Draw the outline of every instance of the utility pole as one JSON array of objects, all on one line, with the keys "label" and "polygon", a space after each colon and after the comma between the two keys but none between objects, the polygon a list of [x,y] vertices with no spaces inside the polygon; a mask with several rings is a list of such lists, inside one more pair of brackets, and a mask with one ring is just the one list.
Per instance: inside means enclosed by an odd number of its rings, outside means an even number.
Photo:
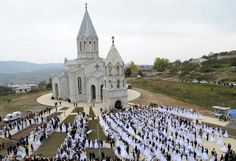
[{"label": "utility pole", "polygon": [[100,143],[99,135],[99,132],[98,123],[97,126],[97,134],[98,140],[99,150],[99,154],[101,158],[101,156]]}]

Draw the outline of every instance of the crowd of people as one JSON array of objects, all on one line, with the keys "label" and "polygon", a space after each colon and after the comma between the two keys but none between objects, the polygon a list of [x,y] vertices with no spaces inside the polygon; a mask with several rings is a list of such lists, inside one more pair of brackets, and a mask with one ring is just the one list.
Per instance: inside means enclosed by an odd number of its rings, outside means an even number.
[{"label": "crowd of people", "polygon": [[86,141],[86,135],[88,123],[88,116],[83,113],[79,113],[75,118],[75,119],[71,127],[72,127],[67,133],[66,139],[58,150],[56,156],[57,159],[70,160],[86,160],[86,153],[85,149]]},{"label": "crowd of people", "polygon": [[[220,149],[226,149],[226,153],[233,153],[230,143],[226,148],[222,142],[221,137],[228,137],[228,133],[220,128],[214,128],[198,122],[199,121],[194,122],[178,117],[179,115],[187,117],[198,118],[200,114],[190,109],[183,109],[175,107],[169,107],[161,106],[159,107],[148,107],[132,109],[122,112],[103,114],[100,120],[100,123],[104,129],[106,134],[114,144],[115,148],[115,154],[121,158],[135,160],[143,157],[145,160],[176,161],[185,161],[208,160],[212,161],[219,160],[225,160],[229,159],[229,155],[219,156],[214,149],[210,150],[203,146],[202,147],[202,142],[208,140],[212,142],[217,142],[223,147]],[[172,115],[178,111],[178,116]]]},{"label": "crowd of people", "polygon": [[20,118],[20,119],[6,123],[4,127],[3,128],[3,133],[5,138],[11,138],[11,134],[12,135],[10,131],[15,129],[16,133],[17,132],[21,131],[30,126],[34,124],[39,124],[41,123],[40,118],[44,117],[42,116],[48,113],[49,115],[51,111],[51,107],[50,109],[49,107],[45,109],[37,112],[31,113],[30,114]]},{"label": "crowd of people", "polygon": [[[106,112],[99,117],[99,121],[104,131],[111,146],[115,152],[115,160],[139,160],[143,159],[149,161],[153,160],[162,161],[218,161],[230,161],[236,160],[236,155],[232,148],[230,143],[226,144],[223,140],[228,137],[228,133],[220,128],[214,128],[198,121],[202,117],[199,112],[191,109],[169,106],[160,106],[153,104],[149,106],[130,107],[128,110],[108,113]],[[13,122],[6,126],[6,132],[12,129],[19,131],[33,124],[40,124],[31,133],[23,137],[17,142],[15,146],[11,146],[7,148],[8,155],[1,160],[9,161],[11,155],[14,158],[25,158],[25,160],[78,160],[83,161],[95,158],[94,154],[86,154],[86,148],[99,148],[103,147],[103,141],[97,140],[90,140],[87,138],[88,130],[88,116],[83,111],[77,114],[73,123],[61,123],[59,116],[54,116],[50,118],[43,117],[44,114],[51,111],[45,110],[33,116],[24,118]],[[64,141],[58,149],[55,157],[48,159],[41,157],[32,157],[31,155],[48,137],[54,131],[67,133]],[[217,153],[215,149],[203,146],[202,142],[208,142],[217,143],[220,147],[221,154]],[[102,153],[102,159],[106,158],[104,153]],[[10,136],[6,134],[5,138]]]},{"label": "crowd of people", "polygon": [[55,117],[49,118],[51,119],[42,117],[41,124],[37,127],[29,134],[24,136],[25,137],[20,138],[18,142],[13,146],[8,147],[7,150],[8,156],[12,156],[12,158],[23,158],[26,156],[28,156],[43,143],[48,137],[51,133],[59,128],[60,118],[57,116],[53,116]]}]

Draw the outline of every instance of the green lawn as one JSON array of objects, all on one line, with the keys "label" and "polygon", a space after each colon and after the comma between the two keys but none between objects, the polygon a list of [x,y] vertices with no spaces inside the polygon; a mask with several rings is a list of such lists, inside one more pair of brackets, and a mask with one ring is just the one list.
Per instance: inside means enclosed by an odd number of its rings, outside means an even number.
[{"label": "green lawn", "polygon": [[73,123],[76,116],[77,115],[71,115],[67,116],[65,120],[64,119],[63,123]]},{"label": "green lawn", "polygon": [[11,99],[11,101],[18,97],[18,95],[0,95],[0,103],[7,103],[7,100],[10,99]]},{"label": "green lawn", "polygon": [[[99,121],[96,119],[94,120],[89,120],[88,123],[88,130],[92,130],[93,131],[89,134],[88,135],[88,139],[94,140],[96,139],[99,140],[108,141],[107,140],[106,136],[100,124],[99,125]],[[99,137],[99,139],[98,139],[98,135]],[[99,135],[98,134],[99,132]]]},{"label": "green lawn", "polygon": [[234,88],[219,86],[207,84],[197,84],[182,82],[167,81],[150,79],[149,80],[145,79],[131,79],[133,80],[129,80],[129,83],[133,85],[132,86],[143,89],[147,90],[154,93],[159,93],[173,97],[184,101],[205,107],[210,108],[214,105],[229,106],[235,108],[236,108],[236,88]]},{"label": "green lawn", "polygon": [[95,155],[95,157],[101,157],[101,155],[99,155],[103,152],[105,155],[105,156],[110,157],[114,157],[115,156],[114,153],[113,149],[109,148],[101,148],[100,150],[100,154],[99,153],[99,149],[91,148],[86,148],[86,151],[88,159],[89,159],[89,153],[94,153]]},{"label": "green lawn", "polygon": [[84,110],[84,108],[82,107],[75,107],[73,111],[71,112],[74,113],[83,112]]},{"label": "green lawn", "polygon": [[94,117],[95,119],[96,116],[92,108],[93,107],[90,107],[89,112],[89,118],[93,118]]},{"label": "green lawn", "polygon": [[35,155],[39,155],[45,157],[55,157],[57,150],[64,141],[66,136],[66,133],[54,132],[45,140],[45,142],[32,154]]}]

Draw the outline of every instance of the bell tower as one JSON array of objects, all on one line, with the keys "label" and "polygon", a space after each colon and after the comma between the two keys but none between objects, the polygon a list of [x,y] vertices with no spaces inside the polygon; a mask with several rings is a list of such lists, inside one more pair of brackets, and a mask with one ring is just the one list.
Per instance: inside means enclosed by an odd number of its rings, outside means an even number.
[{"label": "bell tower", "polygon": [[80,59],[90,59],[99,58],[98,39],[98,37],[95,30],[87,10],[87,2],[85,5],[85,11],[84,15],[79,31],[77,38],[77,58]]},{"label": "bell tower", "polygon": [[114,41],[114,36],[112,36],[112,45],[108,54],[105,60],[105,67],[104,86],[104,102],[107,109],[115,108],[116,109],[123,109],[128,107],[127,92],[126,83],[125,85],[124,67],[124,63],[118,51],[115,46]]}]

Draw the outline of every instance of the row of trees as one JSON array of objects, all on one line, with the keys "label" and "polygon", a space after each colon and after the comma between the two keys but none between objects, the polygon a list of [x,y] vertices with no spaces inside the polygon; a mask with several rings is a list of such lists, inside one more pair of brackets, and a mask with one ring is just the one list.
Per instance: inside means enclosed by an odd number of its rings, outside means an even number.
[{"label": "row of trees", "polygon": [[[154,62],[154,64],[153,68],[157,71],[162,72],[166,70],[166,69],[170,67],[170,64],[168,59],[161,58],[157,57]],[[127,76],[131,76],[133,74],[137,74],[142,76],[143,75],[142,71],[138,70],[138,68],[136,64],[135,65],[134,61],[131,61],[128,66],[129,67],[126,67],[125,71],[125,75]]]},{"label": "row of trees", "polygon": [[[187,68],[187,69],[191,69],[190,67],[194,66],[192,65],[194,64],[187,62],[189,61],[181,62],[181,60],[177,60],[173,62],[170,62],[168,59],[164,58],[156,57],[154,61],[153,68],[155,70],[159,72],[162,72],[168,70],[169,72],[177,74],[178,72],[182,70],[182,68],[188,67]],[[134,62],[135,61],[131,61],[128,66],[125,70],[125,74],[126,76],[137,75],[137,74],[142,76],[143,75],[142,71],[139,70],[137,66]]]}]

